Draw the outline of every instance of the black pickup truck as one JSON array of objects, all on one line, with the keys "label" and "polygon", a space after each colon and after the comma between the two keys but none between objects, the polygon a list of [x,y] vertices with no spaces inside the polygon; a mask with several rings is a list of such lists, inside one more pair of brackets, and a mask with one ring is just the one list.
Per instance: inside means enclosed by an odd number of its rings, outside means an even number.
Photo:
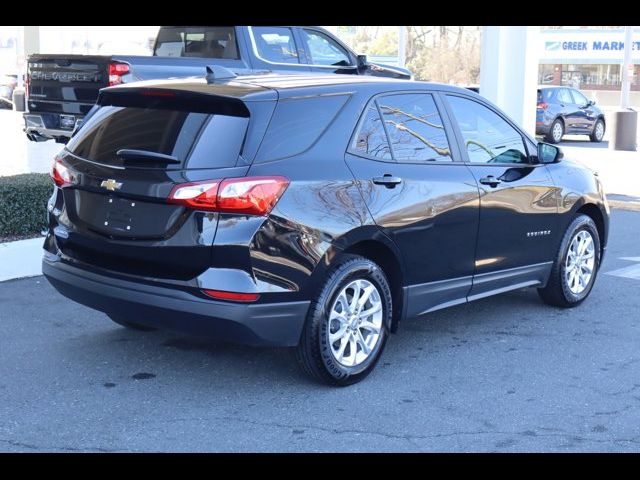
[{"label": "black pickup truck", "polygon": [[152,56],[133,56],[115,55],[111,56],[44,54],[36,54],[29,57],[27,73],[27,111],[24,115],[26,134],[32,142],[52,139],[65,144],[96,101],[100,88],[142,80],[202,76],[206,66],[221,65],[237,75],[263,73],[326,73],[370,75],[407,79],[412,77],[411,72],[402,68],[368,62],[365,55],[358,55],[328,31],[320,27],[284,26],[181,26],[164,26],[159,29]]}]

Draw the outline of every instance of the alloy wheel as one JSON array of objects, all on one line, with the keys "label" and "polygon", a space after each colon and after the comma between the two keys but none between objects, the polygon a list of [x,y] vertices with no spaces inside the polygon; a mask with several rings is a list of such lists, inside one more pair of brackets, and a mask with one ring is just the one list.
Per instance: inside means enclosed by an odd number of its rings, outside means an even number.
[{"label": "alloy wheel", "polygon": [[598,141],[601,141],[604,135],[604,124],[600,121],[596,123],[595,130],[595,136]]},{"label": "alloy wheel", "polygon": [[553,126],[553,128],[552,133],[554,141],[559,142],[562,140],[563,133],[563,129],[562,125],[558,122],[556,122]]},{"label": "alloy wheel", "polygon": [[568,250],[565,262],[565,281],[570,291],[575,295],[579,295],[587,288],[592,277],[595,264],[595,244],[591,233],[585,230],[581,230],[573,237]]},{"label": "alloy wheel", "polygon": [[352,367],[362,364],[368,358],[380,339],[383,317],[383,306],[380,293],[376,286],[367,280],[358,279],[345,286],[336,298],[331,309],[328,321],[329,325],[328,340],[334,357],[342,366]]}]

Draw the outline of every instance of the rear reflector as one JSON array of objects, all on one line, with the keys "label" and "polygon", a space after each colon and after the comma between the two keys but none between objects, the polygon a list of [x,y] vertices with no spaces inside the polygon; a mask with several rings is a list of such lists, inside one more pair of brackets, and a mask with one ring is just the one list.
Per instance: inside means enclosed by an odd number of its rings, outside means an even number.
[{"label": "rear reflector", "polygon": [[210,180],[176,185],[172,190],[167,201],[174,204],[183,205],[193,209],[226,213],[232,213],[263,216],[269,214],[289,184],[289,180],[279,176],[250,177],[232,178],[221,180]]},{"label": "rear reflector", "polygon": [[241,293],[222,291],[203,289],[203,293],[213,298],[217,299],[234,301],[241,302],[253,302],[259,299],[259,294],[245,293]]}]

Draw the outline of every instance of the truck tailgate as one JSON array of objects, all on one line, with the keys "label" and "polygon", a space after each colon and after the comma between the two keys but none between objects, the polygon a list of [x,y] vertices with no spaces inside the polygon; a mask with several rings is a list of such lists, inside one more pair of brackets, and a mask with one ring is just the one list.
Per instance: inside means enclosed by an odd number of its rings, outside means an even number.
[{"label": "truck tailgate", "polygon": [[[28,99],[28,107],[30,112],[78,115],[82,116],[86,114],[96,101],[99,89],[108,86],[108,65],[111,60],[111,56],[103,56],[50,54],[48,55],[33,55],[29,57],[28,66],[28,78],[29,82]],[[48,128],[62,128],[58,125],[52,125]]]}]

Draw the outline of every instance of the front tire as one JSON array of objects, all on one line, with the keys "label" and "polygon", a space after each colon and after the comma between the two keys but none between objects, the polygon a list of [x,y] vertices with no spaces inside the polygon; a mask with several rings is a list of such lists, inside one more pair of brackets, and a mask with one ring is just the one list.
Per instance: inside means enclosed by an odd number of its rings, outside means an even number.
[{"label": "front tire", "polygon": [[593,132],[590,134],[590,138],[591,142],[597,142],[595,143],[601,142],[604,136],[605,130],[605,125],[603,120],[599,118],[594,126]]},{"label": "front tire", "polygon": [[543,301],[551,305],[566,308],[572,308],[583,302],[591,292],[600,266],[600,237],[594,221],[587,215],[579,214],[568,227],[563,239],[546,287],[537,290]]},{"label": "front tire", "polygon": [[556,119],[551,126],[548,133],[545,138],[549,143],[556,144],[561,141],[565,131],[563,121],[560,119]]},{"label": "front tire", "polygon": [[125,319],[119,316],[108,314],[106,315],[115,323],[121,326],[132,330],[143,331],[154,331],[158,328],[151,327],[134,322]]},{"label": "front tire", "polygon": [[321,287],[315,300],[311,304],[300,343],[296,350],[296,358],[303,371],[315,380],[335,386],[346,386],[361,381],[373,370],[384,348],[388,335],[388,328],[392,314],[392,297],[387,278],[382,269],[375,262],[360,256],[348,254],[342,257],[333,269]]}]

